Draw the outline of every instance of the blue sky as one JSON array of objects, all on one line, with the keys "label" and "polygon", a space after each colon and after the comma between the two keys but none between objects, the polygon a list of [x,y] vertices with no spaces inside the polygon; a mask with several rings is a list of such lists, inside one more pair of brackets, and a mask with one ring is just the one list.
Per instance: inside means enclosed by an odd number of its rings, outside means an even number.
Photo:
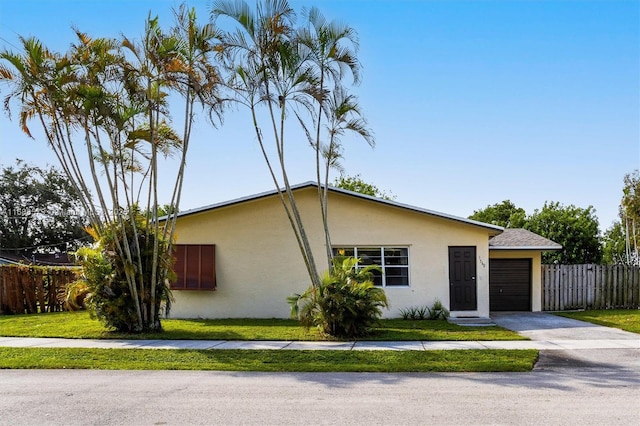
[{"label": "blue sky", "polygon": [[[363,179],[396,196],[397,201],[464,217],[488,205],[509,199],[530,213],[550,200],[581,207],[594,206],[603,231],[616,219],[624,175],[640,167],[640,1],[364,1],[294,1],[290,2],[297,11],[303,6],[318,6],[327,17],[353,25],[360,37],[360,59],[364,68],[362,84],[354,89],[377,140],[373,151],[361,140],[346,137],[344,167],[349,175],[360,174]],[[13,50],[19,35],[36,36],[51,48],[64,51],[73,40],[72,24],[95,36],[141,36],[148,11],[160,16],[162,24],[171,26],[171,8],[181,2],[166,0],[100,1],[0,0],[0,45]],[[230,110],[221,129],[215,130],[201,116],[192,140],[181,210],[188,209],[272,189],[272,184],[260,154],[246,110]],[[1,112],[0,117],[0,165],[10,165],[16,157],[41,165],[57,163],[43,140],[30,140]],[[314,179],[312,152],[301,138],[289,141],[290,180],[297,183]],[[190,1],[204,20],[208,14],[209,1]],[[0,96],[4,97],[7,88],[0,86]]]}]

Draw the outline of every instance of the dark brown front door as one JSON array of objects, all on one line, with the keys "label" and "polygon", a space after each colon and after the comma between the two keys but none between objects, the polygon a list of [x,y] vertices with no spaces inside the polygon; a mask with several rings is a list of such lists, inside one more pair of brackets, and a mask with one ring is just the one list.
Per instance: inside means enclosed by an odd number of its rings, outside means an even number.
[{"label": "dark brown front door", "polygon": [[464,246],[462,247],[449,247],[450,303],[450,310],[454,311],[471,310],[477,310],[476,267],[476,247],[472,246]]}]

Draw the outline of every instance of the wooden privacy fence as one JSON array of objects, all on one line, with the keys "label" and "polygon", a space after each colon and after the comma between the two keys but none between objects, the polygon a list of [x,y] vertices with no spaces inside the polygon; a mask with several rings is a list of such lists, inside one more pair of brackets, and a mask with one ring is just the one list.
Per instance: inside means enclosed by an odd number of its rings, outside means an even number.
[{"label": "wooden privacy fence", "polygon": [[62,311],[66,284],[77,280],[81,270],[77,268],[46,267],[19,265],[0,265],[0,314],[12,314]]},{"label": "wooden privacy fence", "polygon": [[542,310],[555,311],[581,309],[640,309],[640,267],[621,265],[603,265],[585,264],[583,265],[542,265]]}]

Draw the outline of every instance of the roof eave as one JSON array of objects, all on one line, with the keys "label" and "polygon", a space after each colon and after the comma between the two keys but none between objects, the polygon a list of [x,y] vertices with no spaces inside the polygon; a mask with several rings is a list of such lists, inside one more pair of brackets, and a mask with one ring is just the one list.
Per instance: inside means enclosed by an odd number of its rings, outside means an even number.
[{"label": "roof eave", "polygon": [[[503,227],[447,214],[417,207],[367,195],[339,188],[328,186],[329,190],[336,193],[341,193],[363,199],[387,205],[437,217],[462,223],[490,230],[492,236],[498,235],[504,231]],[[177,217],[182,217],[205,212],[211,210],[230,206],[279,194],[275,189],[257,194],[236,199],[184,211],[177,213]],[[318,187],[317,182],[308,181],[303,183],[291,186],[292,191],[312,186]],[[168,216],[159,217],[157,221],[162,221],[167,220]]]},{"label": "roof eave", "polygon": [[550,246],[489,246],[489,250],[530,250],[545,251],[562,250],[562,247]]},{"label": "roof eave", "polygon": [[492,236],[498,235],[504,231],[504,227],[477,221],[448,214],[401,203],[351,191],[339,188],[329,186],[329,190],[334,192],[352,196],[387,205],[437,217],[487,229],[493,231]]}]

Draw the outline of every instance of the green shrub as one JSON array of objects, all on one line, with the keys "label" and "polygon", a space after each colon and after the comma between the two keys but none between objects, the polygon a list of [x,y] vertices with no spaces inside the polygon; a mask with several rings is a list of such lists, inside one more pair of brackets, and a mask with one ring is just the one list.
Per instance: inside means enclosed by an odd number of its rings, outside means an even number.
[{"label": "green shrub", "polygon": [[412,319],[412,314],[414,307],[410,307],[408,308],[404,308],[400,309],[400,315],[403,320],[408,320]]},{"label": "green shrub", "polygon": [[443,305],[440,300],[436,299],[433,305],[429,309],[429,319],[434,320],[446,320],[449,316],[450,313]]},{"label": "green shrub", "polygon": [[432,320],[446,320],[449,316],[449,312],[437,298],[431,307],[424,306],[420,307],[413,306],[406,308],[400,310],[401,318],[405,320],[423,320],[427,319]]},{"label": "green shrub", "polygon": [[[137,211],[134,215],[136,222],[135,231],[130,221],[125,222],[124,229],[116,227],[116,233],[110,228],[105,228],[101,236],[93,247],[82,247],[75,253],[83,268],[85,281],[91,296],[86,301],[91,314],[99,319],[109,328],[122,332],[137,332],[150,330],[161,331],[160,322],[161,308],[169,310],[171,298],[168,280],[172,274],[172,258],[165,241],[159,241],[158,260],[158,272],[155,290],[155,306],[151,309],[152,299],[149,291],[153,265],[153,248],[155,236],[151,227],[146,226],[146,219]],[[136,247],[132,242],[137,234],[140,252],[134,254],[136,262],[130,265],[118,254],[117,245],[123,246],[123,236],[126,232],[130,247]],[[124,269],[128,268],[136,274],[136,283],[146,283],[145,288],[141,288],[136,299],[133,294]],[[137,312],[138,308],[142,311],[143,327],[140,327]],[[155,312],[152,319],[150,312]]]},{"label": "green shrub", "polygon": [[297,319],[307,328],[313,326],[317,327],[326,334],[336,337],[342,337],[351,338],[366,335],[382,316],[382,308],[389,308],[387,299],[383,289],[374,286],[372,271],[379,268],[375,266],[370,266],[360,269],[356,267],[358,260],[351,257],[338,257],[333,260],[332,269],[323,275],[320,285],[316,287],[311,286],[304,293],[295,295],[287,299],[291,307],[291,316]]},{"label": "green shrub", "polygon": [[400,310],[401,318],[407,320],[425,320],[430,314],[429,308],[425,306],[421,307],[412,306],[408,308]]}]

